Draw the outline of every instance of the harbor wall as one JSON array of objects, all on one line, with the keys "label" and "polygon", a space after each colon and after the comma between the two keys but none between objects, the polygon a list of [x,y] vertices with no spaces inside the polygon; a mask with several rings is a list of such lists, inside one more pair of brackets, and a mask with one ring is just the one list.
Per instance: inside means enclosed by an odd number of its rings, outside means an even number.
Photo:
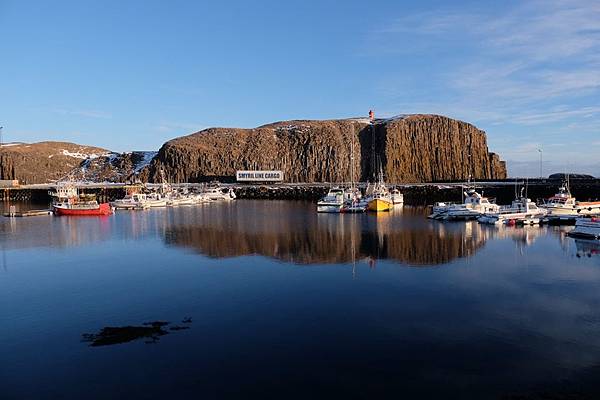
[{"label": "harbor wall", "polygon": [[[324,196],[333,184],[274,184],[264,185],[242,184],[232,184],[238,199],[293,200],[315,201]],[[405,204],[417,206],[430,205],[439,201],[461,201],[463,188],[458,184],[426,184],[398,185],[404,196]],[[507,180],[495,182],[479,182],[476,189],[486,196],[495,199],[498,204],[510,204],[516,194],[520,194],[524,186],[521,181],[516,190],[513,182]],[[0,200],[7,201],[19,201],[50,202],[51,198],[48,193],[48,189],[14,188],[0,189]],[[523,194],[535,201],[547,198],[557,193],[561,181],[533,180],[528,182]],[[571,192],[579,201],[600,200],[600,179],[592,179],[571,182]],[[122,198],[125,194],[125,188],[121,187],[95,188],[85,188],[80,188],[81,193],[95,194],[100,201],[104,202]],[[358,185],[364,189],[366,182]]]}]

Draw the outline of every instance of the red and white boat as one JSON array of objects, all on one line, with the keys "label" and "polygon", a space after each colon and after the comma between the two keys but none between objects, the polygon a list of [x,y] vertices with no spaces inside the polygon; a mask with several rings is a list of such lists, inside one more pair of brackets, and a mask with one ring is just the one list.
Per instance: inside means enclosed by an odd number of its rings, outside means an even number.
[{"label": "red and white boat", "polygon": [[49,192],[55,199],[52,206],[53,210],[56,215],[70,215],[83,216],[81,215],[96,216],[110,215],[113,213],[113,209],[109,203],[99,203],[94,199],[88,198],[84,195],[80,196],[76,187],[71,184],[59,184],[56,188],[56,192]]}]

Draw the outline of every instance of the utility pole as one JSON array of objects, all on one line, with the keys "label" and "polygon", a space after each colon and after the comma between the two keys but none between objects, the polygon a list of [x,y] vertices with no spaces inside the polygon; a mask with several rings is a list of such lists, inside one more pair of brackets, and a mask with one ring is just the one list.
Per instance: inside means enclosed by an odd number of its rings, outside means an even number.
[{"label": "utility pole", "polygon": [[0,126],[0,147],[1,149],[3,145],[3,141],[2,132],[3,128],[4,127]]},{"label": "utility pole", "polygon": [[536,149],[538,150],[540,157],[540,180],[543,179],[543,152],[541,148]]}]

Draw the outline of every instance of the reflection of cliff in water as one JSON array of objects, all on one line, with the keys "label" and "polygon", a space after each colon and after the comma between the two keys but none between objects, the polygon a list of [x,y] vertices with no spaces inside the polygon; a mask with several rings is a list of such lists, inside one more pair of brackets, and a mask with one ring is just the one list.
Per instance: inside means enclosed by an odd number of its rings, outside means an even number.
[{"label": "reflection of cliff in water", "polygon": [[406,264],[427,265],[446,263],[456,258],[470,256],[483,246],[490,231],[485,231],[477,224],[443,224],[426,220],[422,210],[407,208],[383,215],[332,215],[315,213],[313,205],[301,203],[267,202],[241,202],[194,210],[197,216],[175,215],[166,230],[165,240],[169,244],[191,248],[209,257],[230,257],[255,254],[271,257],[288,262],[304,264],[321,263],[346,263],[356,259],[392,259]]}]

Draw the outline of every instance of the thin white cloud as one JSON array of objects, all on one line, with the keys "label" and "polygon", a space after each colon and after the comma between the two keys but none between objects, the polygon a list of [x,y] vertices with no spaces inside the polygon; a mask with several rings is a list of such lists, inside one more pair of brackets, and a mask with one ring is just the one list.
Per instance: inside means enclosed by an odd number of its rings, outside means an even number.
[{"label": "thin white cloud", "polygon": [[186,133],[190,133],[199,131],[207,128],[201,124],[175,122],[163,121],[156,125],[155,130],[166,133],[181,132]]},{"label": "thin white cloud", "polygon": [[[600,105],[600,3],[585,1],[535,0],[521,3],[512,9],[494,13],[484,12],[475,13],[445,9],[395,18],[388,26],[371,33],[375,51],[417,53],[421,51],[420,46],[435,47],[440,51],[452,49],[461,56],[449,54],[443,57],[461,57],[443,70],[434,71],[434,78],[439,79],[438,90],[447,88],[444,99],[420,103],[430,103],[431,109],[455,109],[455,114],[475,122],[485,122],[496,125],[505,123],[531,125],[560,121],[573,122],[578,118],[590,118],[600,122],[598,111]],[[551,107],[557,102],[567,106],[557,111]],[[404,91],[398,90],[396,97],[402,98]]]},{"label": "thin white cloud", "polygon": [[90,118],[103,119],[111,119],[112,115],[106,112],[97,110],[78,110],[70,109],[61,108],[52,110],[54,113],[67,116],[77,116]]}]

